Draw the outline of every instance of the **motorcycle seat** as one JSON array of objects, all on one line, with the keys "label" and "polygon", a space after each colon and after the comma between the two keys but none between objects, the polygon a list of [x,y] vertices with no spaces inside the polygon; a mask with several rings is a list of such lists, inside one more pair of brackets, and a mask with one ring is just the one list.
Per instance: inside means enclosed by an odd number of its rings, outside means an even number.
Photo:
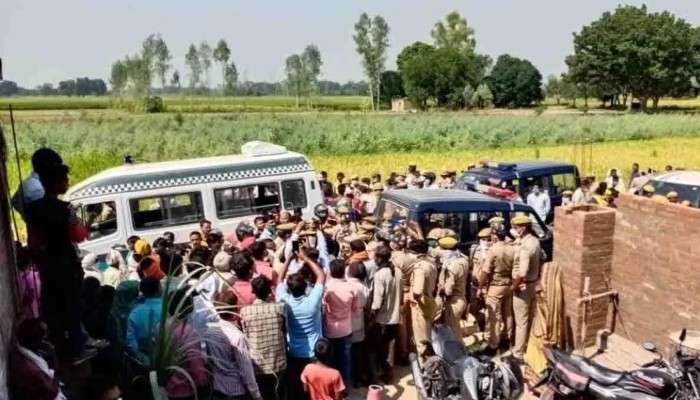
[{"label": "motorcycle seat", "polygon": [[625,372],[614,370],[603,366],[593,361],[583,357],[575,355],[572,355],[571,360],[572,364],[583,373],[590,377],[594,381],[602,385],[607,386],[613,385],[620,381],[625,376]]}]

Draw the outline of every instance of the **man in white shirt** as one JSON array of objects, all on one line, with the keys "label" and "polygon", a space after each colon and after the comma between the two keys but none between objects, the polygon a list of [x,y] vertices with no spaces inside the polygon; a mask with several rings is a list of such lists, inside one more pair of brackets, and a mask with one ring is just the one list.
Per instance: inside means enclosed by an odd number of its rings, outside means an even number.
[{"label": "man in white shirt", "polygon": [[534,185],[530,193],[527,197],[527,204],[533,208],[538,215],[542,221],[546,221],[548,215],[551,210],[551,203],[550,198],[546,190],[545,191],[541,191],[538,185]]}]

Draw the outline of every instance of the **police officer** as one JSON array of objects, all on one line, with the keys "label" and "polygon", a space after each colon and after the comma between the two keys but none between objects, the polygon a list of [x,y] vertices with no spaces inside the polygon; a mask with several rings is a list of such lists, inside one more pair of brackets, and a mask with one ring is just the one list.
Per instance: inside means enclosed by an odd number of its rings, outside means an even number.
[{"label": "police officer", "polygon": [[457,338],[461,338],[461,333],[460,322],[466,310],[467,303],[465,293],[467,284],[468,264],[468,258],[457,249],[458,240],[450,236],[442,237],[438,242],[440,248],[439,257],[442,267],[439,273],[438,286],[439,302],[439,306],[442,310],[445,324],[450,327]]},{"label": "police officer", "polygon": [[[411,277],[414,265],[417,260],[417,255],[406,250],[407,243],[405,236],[396,234],[390,243],[390,247],[392,251],[391,261],[395,268],[401,270],[402,274],[401,282],[402,290],[402,297],[404,300],[408,299],[411,285]],[[400,310],[401,318],[399,326],[398,338],[396,346],[396,359],[401,363],[407,364],[409,354],[412,350],[411,345],[412,335],[411,324],[411,307],[409,302],[405,301],[402,305]]]},{"label": "police officer", "polygon": [[515,340],[513,348],[513,355],[517,358],[522,358],[525,352],[532,316],[532,308],[535,297],[535,291],[540,272],[542,253],[539,240],[533,235],[530,218],[522,215],[514,217],[511,222],[517,234],[515,245],[517,246],[516,259],[513,270],[513,280],[512,284],[513,296],[513,308],[515,327]]},{"label": "police officer", "polygon": [[437,267],[432,257],[427,255],[428,249],[427,243],[422,240],[414,240],[409,245],[409,250],[417,255],[417,261],[413,264],[413,268],[410,280],[410,290],[407,300],[411,307],[411,316],[414,342],[416,347],[416,351],[420,359],[421,364],[427,360],[430,338],[432,327],[432,322],[436,315],[437,307],[434,296],[436,288],[438,275]]},{"label": "police officer", "polygon": [[491,238],[491,228],[484,228],[478,234],[479,242],[471,246],[469,253],[469,267],[468,282],[469,290],[468,303],[469,313],[475,318],[478,327],[481,332],[485,331],[486,323],[485,319],[481,311],[483,310],[485,306],[480,288],[478,282],[478,277],[489,247]]},{"label": "police officer", "polygon": [[513,328],[512,303],[512,278],[513,266],[515,259],[516,247],[506,242],[507,233],[505,229],[499,229],[492,232],[493,244],[489,249],[482,269],[479,276],[480,287],[487,288],[486,299],[486,305],[488,329],[484,338],[488,343],[490,354],[494,355],[499,346],[501,340],[505,339],[509,340],[512,334]]},{"label": "police officer", "polygon": [[358,232],[357,222],[351,221],[350,214],[350,208],[344,205],[342,205],[337,207],[337,213],[339,216],[339,222],[340,222],[333,238],[337,243],[343,243],[345,238],[354,234]]}]

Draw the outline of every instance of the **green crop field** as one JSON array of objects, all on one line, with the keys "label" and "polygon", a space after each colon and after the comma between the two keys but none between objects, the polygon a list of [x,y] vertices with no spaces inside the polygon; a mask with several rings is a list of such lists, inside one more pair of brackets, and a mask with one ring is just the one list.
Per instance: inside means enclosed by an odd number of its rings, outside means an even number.
[{"label": "green crop field", "polygon": [[[80,180],[103,169],[120,163],[123,155],[129,153],[138,161],[155,161],[237,153],[242,143],[251,140],[263,140],[279,144],[311,156],[323,168],[335,171],[338,165],[347,165],[348,172],[388,171],[408,163],[412,157],[423,157],[425,168],[436,170],[445,167],[459,169],[479,158],[571,158],[574,151],[571,146],[583,142],[596,144],[591,170],[598,173],[613,165],[621,167],[628,154],[643,164],[659,168],[666,162],[696,168],[700,167],[699,159],[700,117],[690,114],[624,115],[601,115],[483,116],[453,112],[405,114],[341,113],[298,113],[157,114],[99,113],[73,116],[65,119],[31,120],[18,119],[16,126],[21,159],[26,173],[30,155],[37,147],[50,146],[62,153],[73,170],[73,180]],[[5,124],[5,134],[9,136],[9,125]],[[16,174],[9,174],[14,185]]]},{"label": "green crop field", "polygon": [[[204,96],[187,96],[165,95],[163,99],[167,112],[196,113],[213,113],[245,111],[250,112],[274,112],[306,110],[307,106],[303,98],[297,108],[295,97],[286,96],[254,96],[226,97]],[[0,110],[6,110],[10,103],[15,110],[78,110],[115,109],[125,109],[130,110],[137,109],[141,101],[130,98],[118,99],[106,96],[90,96],[78,97],[56,96],[29,96],[25,97],[0,97]],[[367,97],[353,96],[316,96],[311,99],[310,107],[315,110],[324,111],[361,111],[369,108],[369,101]]]}]

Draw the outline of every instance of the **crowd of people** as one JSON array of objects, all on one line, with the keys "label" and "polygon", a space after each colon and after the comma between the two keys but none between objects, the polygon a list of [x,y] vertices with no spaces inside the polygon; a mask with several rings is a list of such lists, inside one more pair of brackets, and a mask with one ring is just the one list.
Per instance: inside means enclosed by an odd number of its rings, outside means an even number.
[{"label": "crowd of people", "polygon": [[[391,236],[376,235],[379,222],[373,215],[381,191],[408,188],[438,189],[454,187],[456,172],[447,170],[439,176],[410,167],[406,174],[396,173],[383,181],[379,173],[368,178],[338,174],[334,184],[322,172],[319,179],[325,202],[314,207],[313,217],[305,221],[301,212],[274,210],[240,223],[234,232],[223,232],[204,219],[184,243],[177,243],[173,233],[165,231],[152,242],[133,235],[123,244],[116,243],[103,261],[92,253],[79,258],[76,245],[87,237],[87,231],[68,203],[58,199],[68,189],[68,171],[60,156],[49,149],[39,149],[32,158],[34,172],[21,186],[12,203],[28,223],[28,247],[19,247],[21,317],[10,372],[11,388],[19,399],[60,399],[72,393],[61,385],[57,368],[90,362],[94,373],[85,386],[85,399],[117,399],[121,390],[131,394],[133,378],[155,372],[168,398],[181,399],[210,395],[218,399],[341,399],[350,388],[394,382],[394,365],[408,363],[408,355],[414,351],[423,363],[431,354],[430,337],[433,324],[444,324],[461,339],[465,320],[471,315],[484,338],[483,355],[509,351],[518,358],[527,360],[538,284],[546,257],[526,215],[512,218],[509,231],[503,218],[494,217],[478,235],[478,242],[462,253],[457,232],[439,227],[422,234],[404,220],[391,227]],[[551,205],[545,191],[537,188],[525,200],[546,216]],[[571,199],[572,203],[595,202],[584,182]],[[613,174],[608,188],[620,187]]]}]

